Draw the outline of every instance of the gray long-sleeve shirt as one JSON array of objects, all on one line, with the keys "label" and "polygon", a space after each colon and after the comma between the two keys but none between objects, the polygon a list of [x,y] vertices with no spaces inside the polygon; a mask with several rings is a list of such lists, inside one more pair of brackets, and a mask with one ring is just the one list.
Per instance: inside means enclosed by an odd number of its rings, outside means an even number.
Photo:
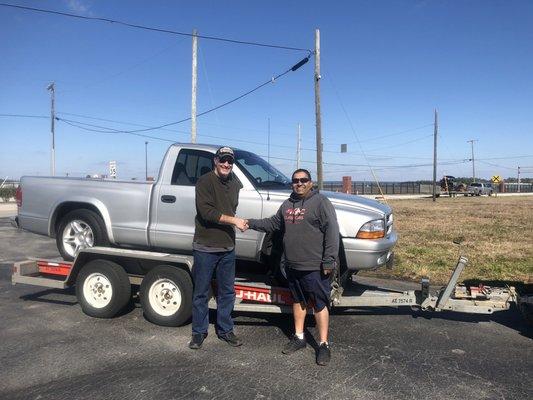
[{"label": "gray long-sleeve shirt", "polygon": [[283,232],[283,243],[287,265],[291,268],[297,270],[320,270],[321,266],[327,269],[334,268],[339,250],[339,229],[334,208],[329,200],[323,195],[315,191],[311,191],[306,198],[301,198],[293,193],[287,200],[283,202],[276,214],[270,218],[260,219],[249,219],[250,228],[258,231],[269,232],[279,231]]}]

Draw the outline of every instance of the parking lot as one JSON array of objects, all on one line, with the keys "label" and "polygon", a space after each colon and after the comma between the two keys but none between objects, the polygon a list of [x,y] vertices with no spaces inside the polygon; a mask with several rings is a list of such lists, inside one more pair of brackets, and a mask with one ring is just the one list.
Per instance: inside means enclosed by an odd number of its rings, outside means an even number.
[{"label": "parking lot", "polygon": [[[332,363],[326,367],[316,366],[312,347],[291,356],[281,355],[281,349],[291,331],[291,317],[236,313],[236,330],[245,343],[241,348],[233,348],[217,339],[212,326],[204,347],[198,351],[189,350],[190,325],[177,328],[163,328],[145,321],[137,304],[119,317],[111,320],[93,319],[82,314],[73,291],[62,291],[22,285],[12,286],[10,280],[11,263],[30,257],[58,257],[54,240],[20,231],[10,226],[8,218],[0,218],[0,337],[3,343],[0,352],[0,399],[13,399],[166,398],[275,398],[396,399],[401,398],[522,399],[533,398],[533,333],[516,310],[488,316],[463,315],[449,313],[427,314],[405,309],[360,309],[333,315],[331,321]],[[366,278],[359,278],[361,284],[415,289],[415,284]],[[315,334],[312,325],[307,334]]]}]

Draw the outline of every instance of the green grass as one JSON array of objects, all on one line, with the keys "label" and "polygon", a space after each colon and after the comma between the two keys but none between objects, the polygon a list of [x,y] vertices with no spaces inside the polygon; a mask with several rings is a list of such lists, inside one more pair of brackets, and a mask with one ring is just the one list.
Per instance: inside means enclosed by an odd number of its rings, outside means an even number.
[{"label": "green grass", "polygon": [[[441,284],[446,283],[460,255],[466,256],[470,260],[462,276],[462,280],[473,279],[488,281],[498,281],[529,282],[533,281],[533,196],[500,197],[474,197],[440,198],[434,203],[429,199],[388,201],[394,212],[396,229],[399,235],[398,243],[395,249],[395,267],[391,270],[382,269],[364,274],[414,280],[418,280],[422,277],[429,277],[433,283]],[[454,245],[452,240],[461,236],[465,239],[462,245]]]}]

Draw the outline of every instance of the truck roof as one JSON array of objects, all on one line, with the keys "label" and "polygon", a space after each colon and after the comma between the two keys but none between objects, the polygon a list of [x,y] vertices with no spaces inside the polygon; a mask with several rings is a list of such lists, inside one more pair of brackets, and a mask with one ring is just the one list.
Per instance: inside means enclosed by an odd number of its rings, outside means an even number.
[{"label": "truck roof", "polygon": [[[183,147],[200,150],[211,151],[214,153],[221,147],[225,146],[225,145],[203,144],[182,142],[177,142],[170,145],[173,147]],[[229,146],[234,150],[240,150],[240,149],[233,147]]]}]

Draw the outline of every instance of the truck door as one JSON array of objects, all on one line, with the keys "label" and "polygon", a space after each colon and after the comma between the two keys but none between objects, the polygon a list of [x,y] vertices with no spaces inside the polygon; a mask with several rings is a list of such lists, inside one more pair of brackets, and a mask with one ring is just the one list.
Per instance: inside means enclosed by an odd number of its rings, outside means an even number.
[{"label": "truck door", "polygon": [[[161,182],[154,200],[157,204],[155,215],[155,232],[153,245],[158,248],[170,249],[179,251],[192,252],[192,243],[194,234],[196,209],[195,204],[195,187],[198,177],[213,170],[213,153],[206,151],[191,149],[181,149],[175,160],[172,176]],[[255,190],[251,191],[244,188],[240,191],[237,215],[247,218],[261,218],[261,197]],[[236,253],[239,258],[256,259],[259,233],[250,230],[244,233],[237,231]],[[242,175],[237,171],[236,176]]]}]

